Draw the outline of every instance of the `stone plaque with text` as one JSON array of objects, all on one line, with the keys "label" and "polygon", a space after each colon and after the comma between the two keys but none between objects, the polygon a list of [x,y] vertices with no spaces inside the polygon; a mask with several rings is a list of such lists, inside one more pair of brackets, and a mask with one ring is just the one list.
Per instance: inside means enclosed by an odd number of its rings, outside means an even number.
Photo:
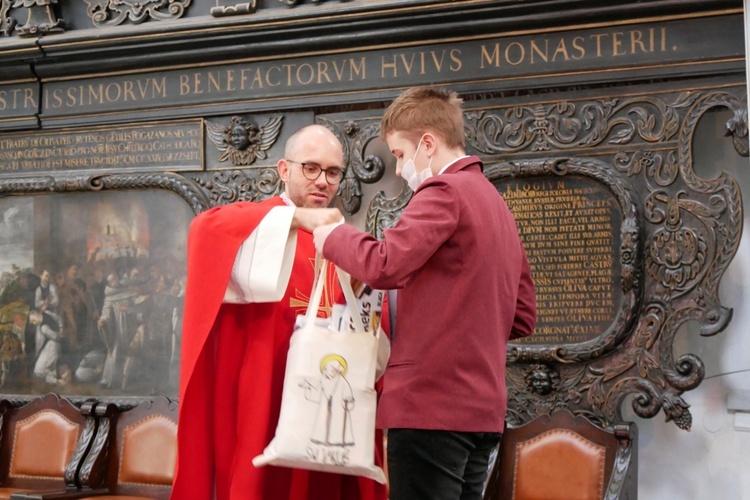
[{"label": "stone plaque with text", "polygon": [[202,127],[200,119],[175,122],[139,124],[135,126],[114,126],[54,132],[30,132],[3,135],[0,139],[0,176],[17,175],[21,173],[82,170],[148,170],[152,169],[193,170],[201,168],[203,155]]},{"label": "stone plaque with text", "polygon": [[605,187],[598,183],[584,178],[568,177],[562,179],[511,180],[497,186],[514,215],[527,253],[536,288],[538,317],[535,335],[518,342],[541,344],[576,343],[590,340],[604,333],[617,317],[621,295],[619,253],[621,216],[616,200]]}]

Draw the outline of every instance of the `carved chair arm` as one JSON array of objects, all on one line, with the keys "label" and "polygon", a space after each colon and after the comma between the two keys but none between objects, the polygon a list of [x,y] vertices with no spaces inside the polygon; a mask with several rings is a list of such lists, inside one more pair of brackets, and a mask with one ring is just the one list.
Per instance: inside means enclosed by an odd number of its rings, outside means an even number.
[{"label": "carved chair arm", "polygon": [[112,425],[113,419],[118,412],[117,405],[110,403],[100,403],[95,406],[94,411],[98,425],[95,437],[92,441],[91,446],[80,468],[79,477],[81,487],[93,490],[104,488],[107,477],[108,454],[110,446],[110,441],[113,427]]},{"label": "carved chair arm", "polygon": [[628,481],[626,481],[628,476],[638,464],[631,464],[633,448],[633,444],[637,437],[637,433],[634,424],[626,423],[621,423],[614,426],[614,434],[618,441],[618,447],[612,473],[605,492],[604,500],[617,500],[628,498],[629,492],[625,491]]}]

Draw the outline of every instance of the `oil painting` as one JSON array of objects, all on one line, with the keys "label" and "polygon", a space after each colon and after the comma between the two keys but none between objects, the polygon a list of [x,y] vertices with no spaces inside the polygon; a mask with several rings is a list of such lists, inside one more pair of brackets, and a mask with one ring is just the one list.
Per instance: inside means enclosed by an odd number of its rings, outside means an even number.
[{"label": "oil painting", "polygon": [[0,394],[41,394],[52,392],[67,395],[118,397],[127,396],[176,395],[178,387],[180,342],[184,288],[187,229],[193,214],[183,199],[169,192],[154,190],[98,193],[74,193],[4,197],[0,201]]}]

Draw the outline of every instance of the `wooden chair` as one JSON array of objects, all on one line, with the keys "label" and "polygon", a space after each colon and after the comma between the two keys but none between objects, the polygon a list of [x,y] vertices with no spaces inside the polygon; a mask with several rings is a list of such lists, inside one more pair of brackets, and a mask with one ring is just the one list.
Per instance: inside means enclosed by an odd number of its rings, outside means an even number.
[{"label": "wooden chair", "polygon": [[550,415],[544,415],[516,428],[506,428],[494,467],[490,474],[484,500],[564,500],[637,499],[637,429],[634,423],[621,423],[610,429],[603,429],[582,416],[574,416],[566,409]]},{"label": "wooden chair", "polygon": [[96,420],[92,413],[97,402],[86,402],[80,410],[68,401],[54,394],[48,394],[16,409],[7,401],[0,402],[0,499],[9,499],[15,492],[43,491],[52,489],[74,491],[79,489],[78,472],[96,434]]},{"label": "wooden chair", "polygon": [[139,498],[168,500],[171,492],[177,453],[177,404],[165,398],[158,398],[153,401],[143,402],[131,410],[119,412],[114,404],[99,405],[95,410],[100,419],[99,427],[95,443],[82,465],[80,476],[82,488],[91,488],[89,495],[76,498],[97,499]]}]

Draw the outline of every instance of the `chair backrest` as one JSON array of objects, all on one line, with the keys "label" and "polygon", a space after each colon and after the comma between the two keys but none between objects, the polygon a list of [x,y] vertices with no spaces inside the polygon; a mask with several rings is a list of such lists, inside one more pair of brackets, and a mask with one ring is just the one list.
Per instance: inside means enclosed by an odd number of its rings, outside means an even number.
[{"label": "chair backrest", "polygon": [[104,486],[114,495],[139,495],[151,498],[161,498],[168,499],[171,491],[177,452],[177,404],[165,398],[157,398],[152,401],[145,401],[130,410],[118,412],[114,405],[101,405],[96,408],[100,418],[98,437],[82,468],[81,477],[83,485],[94,489]]},{"label": "chair backrest", "polygon": [[[55,394],[49,394],[43,397],[35,399],[23,406],[14,408],[6,402],[3,406],[0,435],[0,484],[6,490],[14,488],[27,489],[75,488],[78,484],[78,472],[95,435],[96,423],[94,415],[87,415],[67,400],[59,397]],[[86,403],[86,407],[91,410],[94,405]]]},{"label": "chair backrest", "polygon": [[506,428],[495,466],[490,476],[484,500],[496,499],[511,500],[588,500],[637,498],[637,429],[634,423],[620,423],[611,429],[603,429],[582,416],[575,416],[565,409],[549,415],[544,415],[516,428]]}]

